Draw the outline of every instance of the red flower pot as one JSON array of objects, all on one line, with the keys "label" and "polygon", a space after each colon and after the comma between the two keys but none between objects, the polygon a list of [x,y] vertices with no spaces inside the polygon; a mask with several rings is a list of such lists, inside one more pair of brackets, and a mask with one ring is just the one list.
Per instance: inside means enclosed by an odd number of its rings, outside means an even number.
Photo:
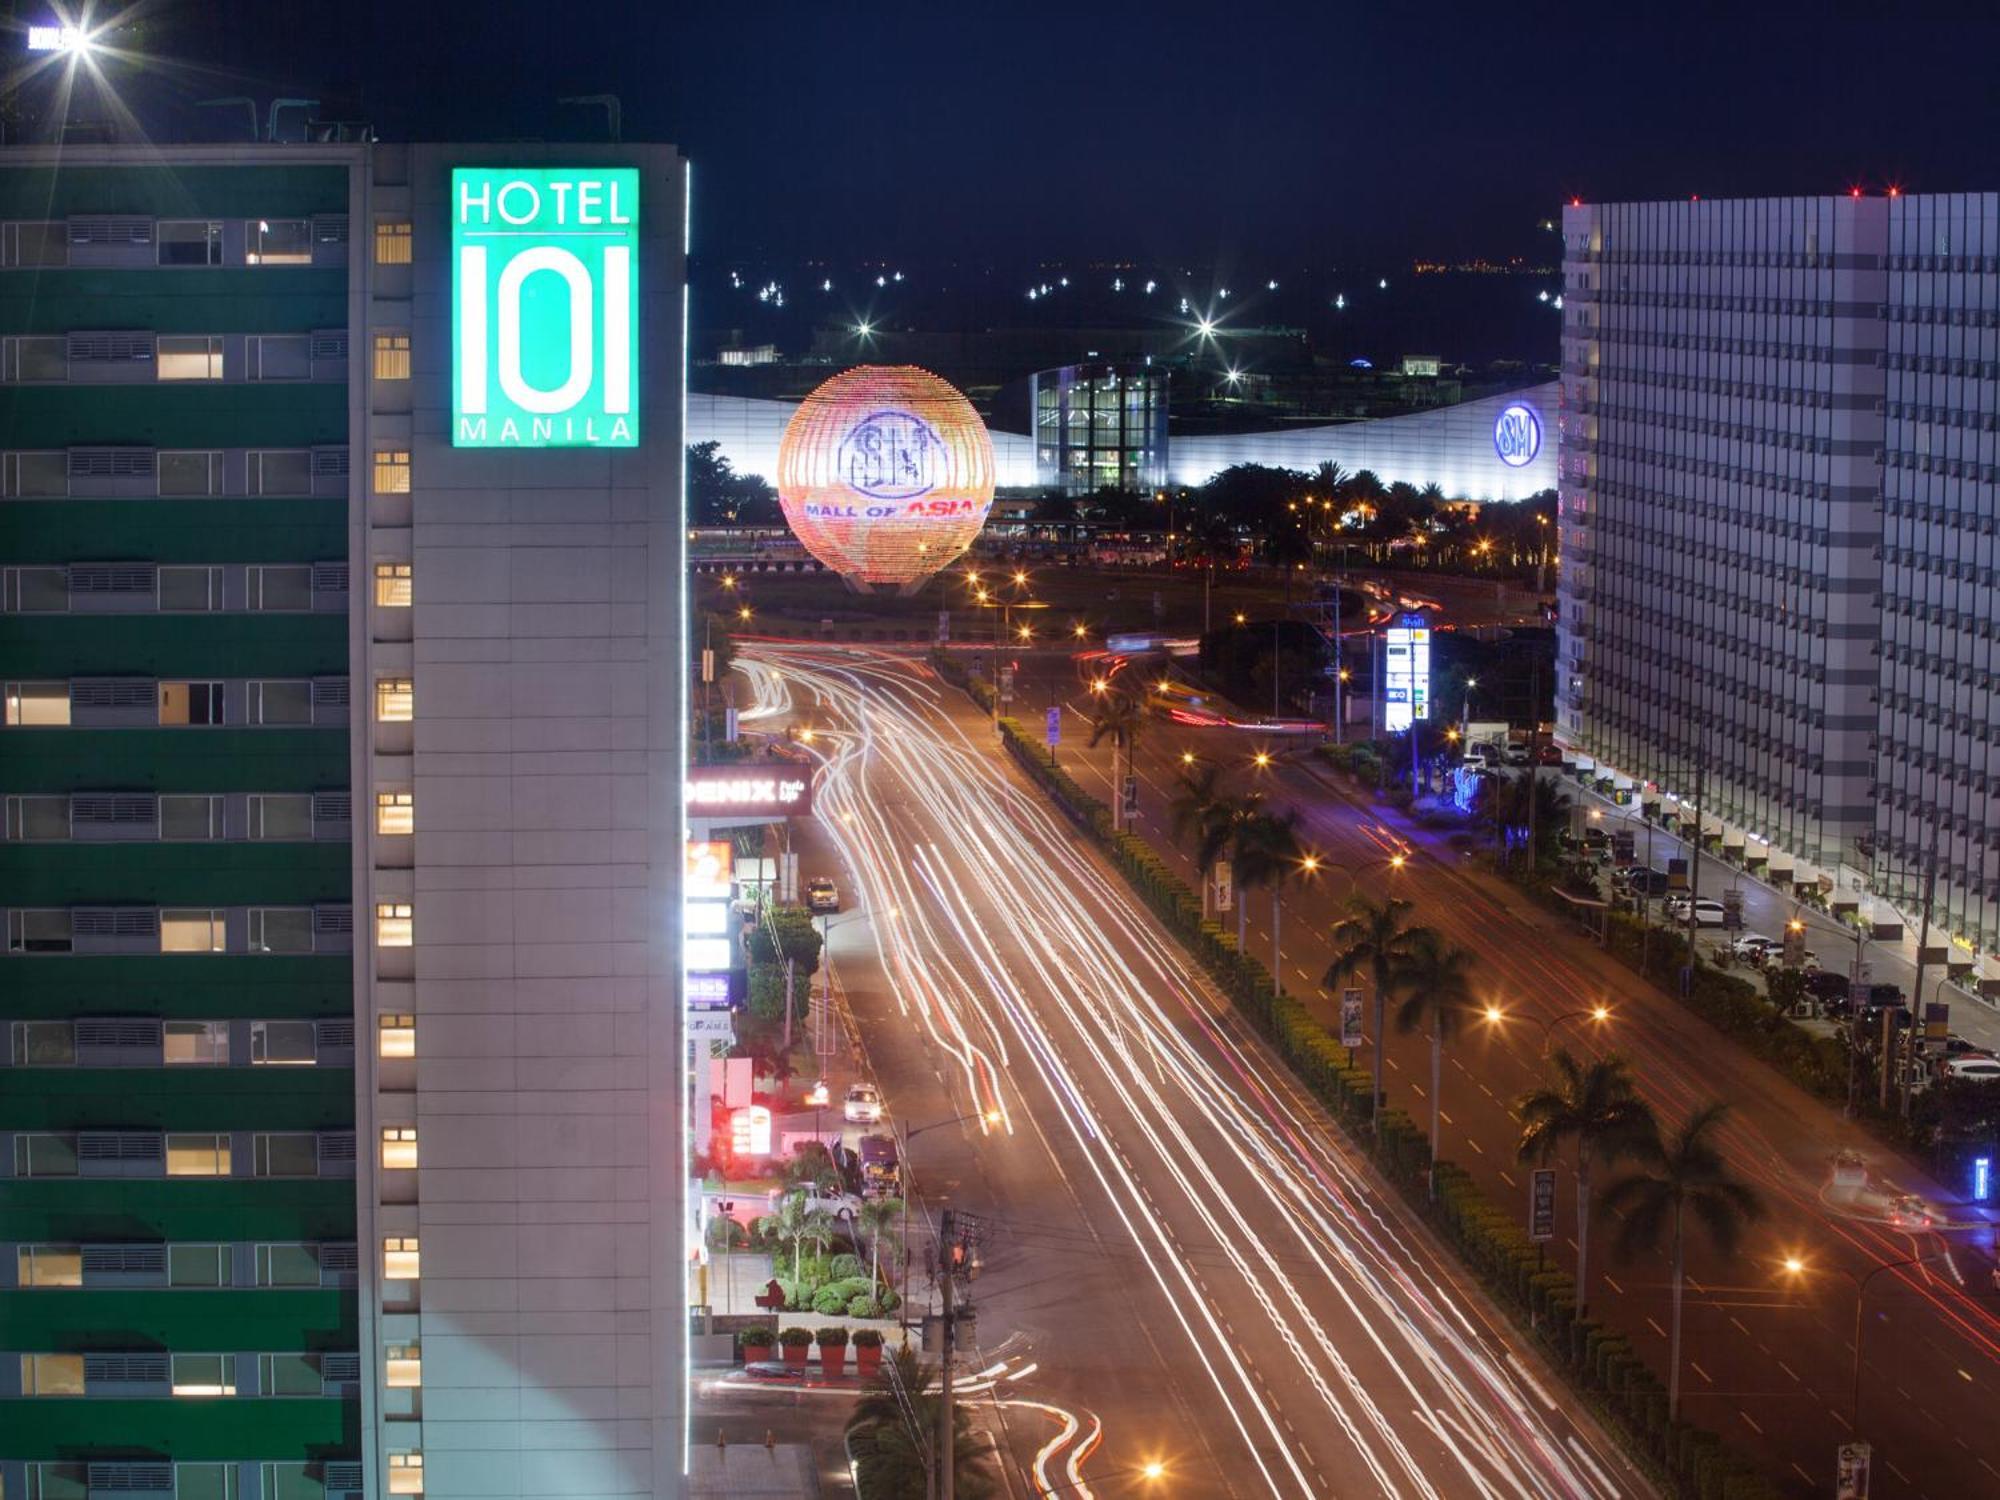
[{"label": "red flower pot", "polygon": [[865,1378],[871,1377],[878,1371],[883,1355],[883,1346],[858,1346],[853,1346],[856,1372],[858,1376]]},{"label": "red flower pot", "polygon": [[820,1346],[819,1351],[822,1373],[828,1377],[836,1377],[844,1374],[847,1358],[848,1346]]},{"label": "red flower pot", "polygon": [[771,1358],[772,1346],[767,1344],[745,1344],[743,1348],[743,1356],[745,1364],[767,1361]]},{"label": "red flower pot", "polygon": [[812,1349],[812,1345],[782,1345],[781,1350],[784,1362],[791,1365],[802,1367],[808,1363]]}]

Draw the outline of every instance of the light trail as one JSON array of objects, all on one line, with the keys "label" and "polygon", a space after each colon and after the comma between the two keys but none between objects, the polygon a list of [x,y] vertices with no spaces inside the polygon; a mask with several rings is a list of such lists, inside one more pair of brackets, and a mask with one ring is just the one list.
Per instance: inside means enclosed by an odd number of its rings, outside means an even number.
[{"label": "light trail", "polygon": [[1462,1309],[1463,1292],[1434,1275],[1429,1257],[1379,1205],[1365,1168],[1331,1137],[1280,1066],[1252,1044],[1176,943],[1079,847],[1075,834],[940,709],[939,689],[920,667],[886,653],[756,642],[739,654],[758,706],[809,697],[823,775],[816,794],[825,831],[840,847],[866,912],[898,916],[868,924],[876,954],[901,1006],[949,1058],[977,1111],[998,1110],[1007,1135],[1028,1074],[1040,1079],[1061,1113],[1062,1164],[1087,1171],[1171,1315],[1155,1333],[1184,1338],[1244,1451],[1231,1477],[1276,1497],[1328,1494],[1325,1464],[1346,1477],[1338,1493],[1420,1497],[1595,1496],[1597,1489],[1527,1394],[1533,1388]]}]

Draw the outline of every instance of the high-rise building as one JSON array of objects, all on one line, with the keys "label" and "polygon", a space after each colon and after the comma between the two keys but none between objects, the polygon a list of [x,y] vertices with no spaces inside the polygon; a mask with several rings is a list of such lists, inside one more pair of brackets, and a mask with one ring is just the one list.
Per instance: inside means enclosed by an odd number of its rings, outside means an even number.
[{"label": "high-rise building", "polygon": [[390,1495],[677,1495],[683,1465],[685,1318],[678,928],[685,724],[681,443],[686,172],[665,147],[336,144],[0,151],[0,769],[5,1073],[0,1073],[0,1493],[54,1500],[107,1493],[254,1500]]},{"label": "high-rise building", "polygon": [[1824,889],[1838,906],[1871,892],[1916,919],[1924,869],[1936,859],[1934,921],[1957,940],[1956,961],[2000,946],[2000,859],[1993,631],[1997,612],[1995,423],[2000,420],[2000,215],[1993,196],[1854,196],[1571,206],[1565,212],[1564,362],[1560,478],[1563,566],[1556,722],[1564,740],[1649,797],[1702,795],[1705,832],[1745,849],[1745,863]]}]

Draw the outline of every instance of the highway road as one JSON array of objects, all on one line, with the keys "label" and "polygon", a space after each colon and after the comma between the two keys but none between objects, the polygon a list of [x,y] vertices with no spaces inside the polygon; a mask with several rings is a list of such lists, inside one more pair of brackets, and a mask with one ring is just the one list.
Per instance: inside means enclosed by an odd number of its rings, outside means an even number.
[{"label": "highway road", "polygon": [[1140,1465],[1165,1464],[1167,1493],[1190,1496],[1609,1497],[1647,1494],[1639,1478],[1556,1398],[1553,1375],[1507,1329],[1345,1145],[1113,875],[998,755],[985,722],[923,665],[880,651],[755,643],[737,658],[754,688],[746,723],[809,725],[823,765],[814,818],[854,910],[835,923],[835,962],[890,1102],[908,1130],[925,1207],[976,1213],[987,1227],[973,1370],[999,1370],[995,1413],[1024,1461],[1077,1431],[1029,1492],[1144,1494]]},{"label": "highway road", "polygon": [[[1875,1495],[1947,1497],[2000,1493],[2000,1435],[1990,1418],[2000,1400],[2000,1284],[1994,1281],[1994,1215],[1882,1147],[1629,975],[1592,943],[1491,877],[1475,873],[1441,835],[1422,833],[1355,795],[1309,757],[1241,731],[1193,729],[1153,720],[1138,751],[1142,831],[1194,883],[1191,861],[1171,844],[1167,808],[1186,753],[1239,768],[1230,791],[1258,790],[1305,815],[1306,837],[1334,868],[1283,890],[1281,966],[1286,987],[1332,1016],[1318,982],[1331,955],[1326,934],[1354,887],[1415,900],[1418,918],[1478,954],[1482,988],[1511,1018],[1497,1026],[1471,1024],[1447,1054],[1443,1154],[1468,1166],[1499,1202],[1523,1201],[1512,1101],[1538,1078],[1547,1022],[1564,1015],[1557,1038],[1584,1054],[1614,1048],[1631,1059],[1643,1092],[1669,1123],[1716,1097],[1735,1106],[1723,1138],[1733,1164],[1770,1205],[1738,1258],[1726,1263],[1694,1241],[1686,1319],[1685,1416],[1742,1444],[1803,1494],[1830,1494],[1836,1445],[1849,1439],[1856,1284],[1880,1264],[1917,1259],[1870,1282],[1864,1316],[1861,1434],[1876,1445]],[[1627,1331],[1658,1372],[1666,1365],[1667,1281],[1664,1254],[1617,1266],[1604,1256],[1608,1224],[1592,1236],[1592,1309]],[[1068,658],[1038,657],[1024,670],[1020,695],[1031,720],[1051,693],[1067,704],[1062,763],[1100,797],[1110,798],[1110,746],[1086,749],[1088,701]],[[1428,1046],[1421,1036],[1390,1035],[1386,1055],[1390,1101],[1427,1120]],[[1892,1195],[1920,1193],[1938,1210],[1940,1232],[1903,1233],[1886,1218]],[[1870,1178],[1858,1192],[1833,1185],[1832,1155],[1843,1146],[1866,1156]],[[1270,896],[1249,895],[1251,948],[1270,963]],[[1386,871],[1384,851],[1407,844],[1416,852],[1402,872]],[[1575,1017],[1600,1002],[1614,1007],[1607,1025]],[[1279,752],[1268,770],[1253,767],[1259,747]],[[1789,1276],[1781,1263],[1795,1254],[1809,1269]],[[1566,1172],[1561,1212],[1574,1222]],[[1574,1242],[1559,1252],[1574,1271]]]}]

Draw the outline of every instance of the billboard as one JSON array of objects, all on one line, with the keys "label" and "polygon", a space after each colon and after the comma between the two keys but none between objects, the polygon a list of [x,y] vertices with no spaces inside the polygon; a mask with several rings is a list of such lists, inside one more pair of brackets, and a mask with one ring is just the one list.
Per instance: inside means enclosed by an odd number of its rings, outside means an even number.
[{"label": "billboard", "polygon": [[1543,430],[1540,414],[1532,405],[1513,403],[1505,407],[1495,420],[1494,443],[1497,456],[1510,468],[1521,468],[1533,463],[1541,450]]},{"label": "billboard", "polygon": [[450,194],[453,295],[452,442],[455,447],[637,447],[639,438],[638,285],[639,172],[627,167],[557,168],[461,167],[453,169]]},{"label": "billboard", "polygon": [[1409,730],[1415,720],[1428,719],[1430,695],[1430,630],[1422,614],[1398,615],[1385,633],[1384,728],[1391,733]]},{"label": "billboard", "polygon": [[811,778],[808,772],[788,767],[781,770],[740,766],[690,769],[684,785],[686,810],[690,817],[729,818],[740,820],[766,820],[811,814]]},{"label": "billboard", "polygon": [[733,845],[727,840],[702,841],[690,840],[686,846],[684,885],[684,895],[687,899],[726,900],[731,895],[732,881]]},{"label": "billboard", "polygon": [[777,481],[782,509],[794,535],[815,558],[860,590],[886,584],[908,592],[964,552],[983,527],[994,496],[995,466],[992,444],[983,421],[962,393],[932,373],[910,366],[862,366],[836,375],[810,393],[792,416],[780,443]]}]

